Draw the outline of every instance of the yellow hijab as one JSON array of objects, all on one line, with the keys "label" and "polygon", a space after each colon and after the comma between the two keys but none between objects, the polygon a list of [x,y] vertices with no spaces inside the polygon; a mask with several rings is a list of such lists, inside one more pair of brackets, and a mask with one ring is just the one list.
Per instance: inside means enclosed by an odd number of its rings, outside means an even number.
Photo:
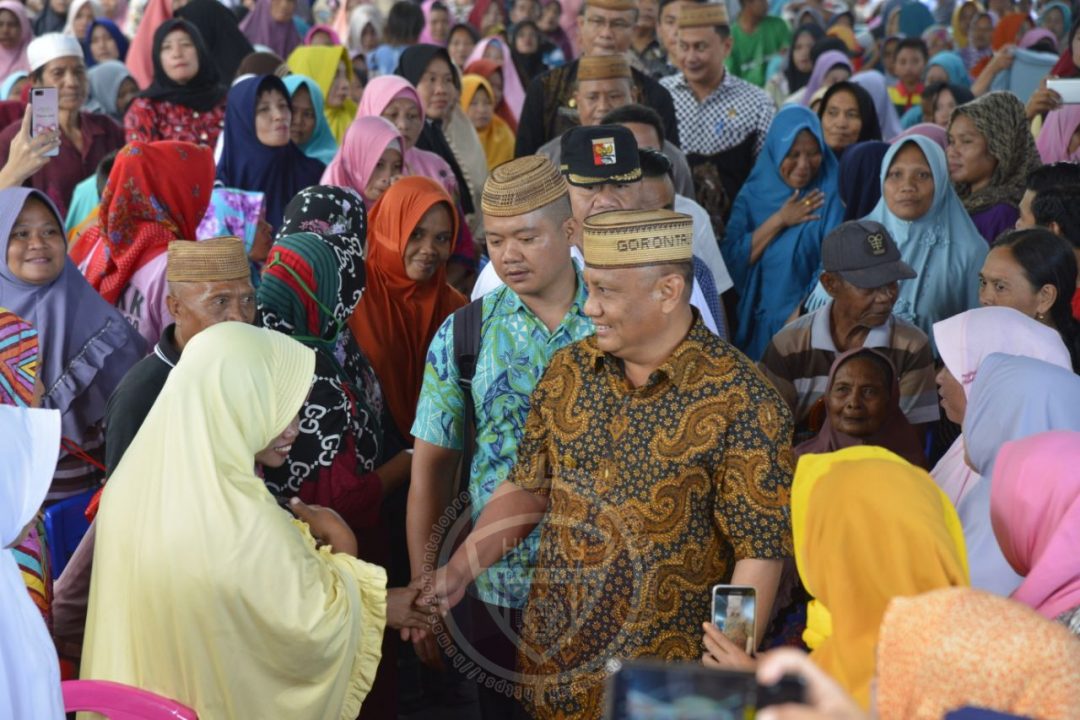
[{"label": "yellow hijab", "polygon": [[874,653],[882,617],[893,597],[911,596],[939,588],[969,584],[962,528],[954,508],[927,473],[883,448],[858,446],[831,453],[803,455],[798,463],[792,487],[792,524],[796,564],[805,587],[816,600],[808,613],[807,643],[814,649],[811,657],[866,708],[869,704],[869,688],[875,666]]},{"label": "yellow hijab", "polygon": [[966,6],[973,5],[976,9],[976,14],[981,13],[983,9],[982,5],[975,0],[965,0],[957,4],[953,12],[951,25],[954,44],[957,50],[968,47],[968,26],[962,26],[961,21],[961,13]]},{"label": "yellow hijab", "polygon": [[330,89],[340,63],[344,63],[349,82],[354,78],[354,71],[346,49],[341,46],[299,46],[288,57],[287,64],[291,72],[312,78],[322,91],[324,98],[324,115],[338,145],[342,144],[345,133],[357,113],[357,104],[349,97],[340,107],[331,107],[328,102]]},{"label": "yellow hijab", "polygon": [[191,340],[105,490],[99,511],[82,674],[83,679],[111,680],[155,692],[194,708],[200,717],[289,718],[293,720],[354,719],[373,681],[380,656],[385,620],[386,577],[383,569],[316,546],[307,528],[281,509],[254,471],[254,455],[280,433],[297,414],[312,385],[315,353],[284,334],[229,321],[204,330]]},{"label": "yellow hijab", "polygon": [[[489,170],[514,158],[515,136],[506,122],[493,113],[492,122],[483,130],[475,129],[485,153]],[[460,105],[463,112],[467,113],[470,105],[477,91],[482,88],[486,91],[494,106],[494,90],[487,79],[477,74],[468,74],[463,76],[460,97]]]}]

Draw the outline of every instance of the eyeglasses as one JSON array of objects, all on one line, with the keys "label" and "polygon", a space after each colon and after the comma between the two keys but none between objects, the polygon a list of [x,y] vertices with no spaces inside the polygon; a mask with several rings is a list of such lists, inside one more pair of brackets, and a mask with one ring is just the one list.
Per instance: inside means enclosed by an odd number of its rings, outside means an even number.
[{"label": "eyeglasses", "polygon": [[593,15],[585,18],[587,24],[595,31],[599,31],[605,28],[609,28],[614,31],[628,31],[631,27],[631,23],[624,19],[609,19],[599,16]]}]

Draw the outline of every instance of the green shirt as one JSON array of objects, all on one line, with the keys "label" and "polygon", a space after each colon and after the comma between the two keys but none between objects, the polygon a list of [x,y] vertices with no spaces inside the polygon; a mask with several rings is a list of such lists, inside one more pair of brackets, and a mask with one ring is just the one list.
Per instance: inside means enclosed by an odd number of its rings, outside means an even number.
[{"label": "green shirt", "polygon": [[780,18],[770,16],[763,19],[752,34],[745,33],[737,21],[731,24],[731,33],[733,40],[733,47],[726,64],[727,69],[736,76],[759,87],[764,87],[767,78],[766,72],[769,61],[775,54],[791,45],[791,31],[787,24]]}]

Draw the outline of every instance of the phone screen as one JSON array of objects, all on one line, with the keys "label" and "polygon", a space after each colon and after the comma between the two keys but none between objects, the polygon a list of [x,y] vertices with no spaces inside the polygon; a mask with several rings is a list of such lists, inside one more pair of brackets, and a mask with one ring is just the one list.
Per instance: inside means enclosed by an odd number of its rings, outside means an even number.
[{"label": "phone screen", "polygon": [[[44,132],[55,131],[58,127],[58,92],[56,88],[48,87],[32,88],[30,97],[31,103],[31,119],[30,136],[34,137]],[[58,147],[47,153],[47,156],[54,157],[60,152]]]},{"label": "phone screen", "polygon": [[756,612],[756,593],[753,587],[747,586],[719,585],[713,587],[712,610],[712,622],[735,644],[742,648],[749,654],[753,652],[755,644]]}]

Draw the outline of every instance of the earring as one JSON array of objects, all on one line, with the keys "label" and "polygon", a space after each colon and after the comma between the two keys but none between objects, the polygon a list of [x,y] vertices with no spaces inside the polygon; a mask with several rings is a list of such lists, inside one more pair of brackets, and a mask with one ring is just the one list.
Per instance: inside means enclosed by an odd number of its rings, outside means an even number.
[{"label": "earring", "polygon": [[1040,322],[1045,321],[1045,314],[1041,312],[1037,312],[1035,316],[1036,319],[1040,321]]}]

